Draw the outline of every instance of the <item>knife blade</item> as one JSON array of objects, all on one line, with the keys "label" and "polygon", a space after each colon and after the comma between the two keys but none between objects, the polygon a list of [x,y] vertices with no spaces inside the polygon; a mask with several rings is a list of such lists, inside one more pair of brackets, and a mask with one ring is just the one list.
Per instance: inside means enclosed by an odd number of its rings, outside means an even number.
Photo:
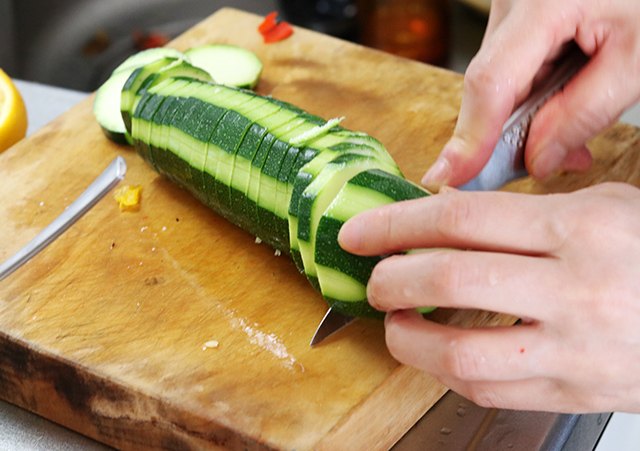
[{"label": "knife blade", "polygon": [[314,346],[345,327],[356,319],[355,317],[346,315],[329,308],[325,314],[310,343],[310,346]]},{"label": "knife blade", "polygon": [[[524,151],[529,132],[530,125],[535,114],[548,99],[563,88],[569,80],[579,72],[589,60],[576,43],[572,42],[564,53],[557,60],[548,77],[535,87],[525,101],[514,111],[505,124],[500,137],[489,160],[477,176],[457,189],[469,191],[483,191],[496,190],[510,181],[526,176],[527,172],[524,159]],[[309,346],[314,346],[354,321],[356,318],[339,313],[329,308],[316,330]]]},{"label": "knife blade", "polygon": [[123,178],[126,172],[126,161],[118,155],[112,162],[78,198],[32,240],[0,266],[0,282],[27,262],[34,256],[57,238],[87,212]]}]

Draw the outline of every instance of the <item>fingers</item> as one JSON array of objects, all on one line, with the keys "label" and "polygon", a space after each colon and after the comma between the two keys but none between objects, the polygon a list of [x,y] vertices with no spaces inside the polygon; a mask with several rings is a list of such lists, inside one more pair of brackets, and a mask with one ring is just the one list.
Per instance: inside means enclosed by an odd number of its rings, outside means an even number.
[{"label": "fingers", "polygon": [[394,357],[399,361],[452,381],[507,381],[524,379],[537,376],[546,370],[544,344],[537,342],[536,325],[475,329],[463,329],[446,326],[423,319],[420,315],[410,311],[398,311],[388,315],[385,322],[387,346]]},{"label": "fingers", "polygon": [[566,381],[569,363],[557,352],[558,346],[546,339],[540,323],[513,326],[476,329],[461,329],[430,322],[414,311],[393,311],[385,320],[387,345],[391,353],[398,361],[430,373],[446,386],[481,406],[489,408],[502,408],[537,411],[556,411],[578,413],[593,411],[608,411],[616,408],[615,398],[598,393],[598,382],[591,388]]},{"label": "fingers", "polygon": [[549,301],[562,295],[560,280],[565,269],[553,259],[521,256],[508,254],[447,250],[438,250],[432,252],[386,258],[374,268],[367,287],[367,298],[373,307],[382,311],[391,311],[433,306],[462,309],[477,309],[504,313],[515,316],[544,320],[558,316],[557,304]]},{"label": "fingers", "polygon": [[570,151],[561,164],[562,171],[581,173],[587,172],[591,168],[593,161],[593,157],[590,151],[585,145],[573,151]]},{"label": "fingers", "polygon": [[503,192],[488,192],[480,193],[455,191],[415,200],[395,203],[359,214],[345,223],[338,237],[341,246],[347,251],[362,255],[380,255],[399,252],[411,249],[420,249],[444,247],[462,249],[487,250],[528,254],[542,254],[552,252],[565,238],[567,233],[555,219],[556,211],[554,206],[557,199],[562,199],[561,195],[543,197]]},{"label": "fingers", "polygon": [[640,68],[628,63],[630,57],[640,59],[640,50],[628,50],[623,46],[616,46],[616,43],[608,43],[567,86],[563,91],[552,98],[543,106],[534,119],[531,128],[526,153],[527,165],[532,175],[537,178],[545,178],[559,169],[584,171],[590,167],[591,159],[583,144],[618,118],[625,109],[637,101],[640,96],[640,85],[636,82],[640,76]]},{"label": "fingers", "polygon": [[[443,377],[437,377],[441,382],[454,391],[482,407],[528,411],[547,411],[551,410],[566,413],[585,413],[595,411],[589,403],[594,401],[589,395],[584,393],[574,394],[564,388],[562,384],[554,380],[542,377],[510,381],[467,382]],[[610,411],[603,406],[602,411]]]},{"label": "fingers", "polygon": [[[487,39],[467,70],[459,118],[451,140],[445,145],[439,158],[424,176],[422,183],[428,188],[436,190],[443,185],[459,186],[474,177],[487,162],[504,125],[517,103],[529,90],[536,75],[547,59],[559,49],[576,31],[569,25],[577,20],[564,10],[562,15],[556,2],[541,1],[537,8],[530,2],[519,2],[507,14],[502,10],[496,13],[491,25],[491,38]],[[543,27],[537,26],[543,21],[547,24]]]},{"label": "fingers", "polygon": [[493,0],[491,3],[488,21],[484,36],[483,37],[483,43],[486,43],[492,36],[495,31],[503,21],[508,14],[511,9],[512,5],[511,6],[512,0]]}]

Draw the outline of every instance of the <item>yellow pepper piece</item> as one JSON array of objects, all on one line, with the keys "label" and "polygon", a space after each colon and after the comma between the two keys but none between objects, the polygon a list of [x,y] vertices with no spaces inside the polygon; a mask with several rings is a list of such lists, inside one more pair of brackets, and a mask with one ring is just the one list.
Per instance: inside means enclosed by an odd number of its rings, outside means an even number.
[{"label": "yellow pepper piece", "polygon": [[126,185],[116,190],[114,196],[115,200],[119,203],[119,207],[121,211],[138,211],[140,202],[140,195],[142,187],[140,186],[132,186]]}]

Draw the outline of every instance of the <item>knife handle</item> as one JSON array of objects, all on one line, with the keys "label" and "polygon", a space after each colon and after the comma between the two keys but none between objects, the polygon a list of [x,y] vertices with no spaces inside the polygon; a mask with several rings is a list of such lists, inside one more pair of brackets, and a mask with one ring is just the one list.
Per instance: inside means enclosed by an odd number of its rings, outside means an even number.
[{"label": "knife handle", "polygon": [[527,175],[524,159],[524,151],[529,133],[530,126],[534,116],[543,104],[552,96],[563,88],[573,76],[582,69],[589,59],[580,49],[577,44],[572,43],[569,48],[558,60],[551,74],[538,86],[534,89],[530,95],[513,113],[505,124],[499,140],[488,162],[479,174],[469,182],[458,189],[465,190],[495,190],[510,181]]},{"label": "knife handle", "polygon": [[548,78],[530,94],[530,95],[512,115],[505,124],[502,135],[502,139],[519,148],[524,149],[533,117],[543,104],[552,96],[558,92],[582,69],[589,59],[574,42],[570,47],[557,62],[556,67]]}]

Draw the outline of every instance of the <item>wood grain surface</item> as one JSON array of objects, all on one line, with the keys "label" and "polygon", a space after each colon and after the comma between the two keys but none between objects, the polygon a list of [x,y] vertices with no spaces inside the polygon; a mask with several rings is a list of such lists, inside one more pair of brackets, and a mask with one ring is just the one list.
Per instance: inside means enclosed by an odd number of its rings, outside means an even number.
[{"label": "wood grain surface", "polygon": [[[43,252],[0,284],[0,397],[117,448],[128,450],[313,450],[388,450],[447,390],[429,375],[398,364],[385,349],[382,322],[361,319],[315,348],[307,345],[327,306],[290,261],[199,204],[191,196],[154,173],[131,149],[107,142],[91,113],[92,97],[0,156],[0,259],[6,259],[25,244],[72,202],[117,154],[125,157],[129,168],[124,184],[143,185],[141,210],[122,213],[110,194]],[[265,46],[256,30],[262,18],[232,9],[222,9],[170,44],[180,49],[213,42],[237,44],[255,52],[266,65],[257,91],[291,102],[325,118],[345,116],[344,127],[367,132],[384,143],[409,179],[418,180],[451,135],[460,103],[462,76],[300,29],[288,40]],[[638,130],[620,123],[591,142],[596,158],[594,170],[585,177],[559,176],[542,184],[527,179],[511,184],[507,189],[536,193],[566,191],[610,179],[638,182]],[[487,312],[438,310],[432,319],[462,326],[511,324],[515,319]],[[204,345],[216,339],[218,348]]]}]

